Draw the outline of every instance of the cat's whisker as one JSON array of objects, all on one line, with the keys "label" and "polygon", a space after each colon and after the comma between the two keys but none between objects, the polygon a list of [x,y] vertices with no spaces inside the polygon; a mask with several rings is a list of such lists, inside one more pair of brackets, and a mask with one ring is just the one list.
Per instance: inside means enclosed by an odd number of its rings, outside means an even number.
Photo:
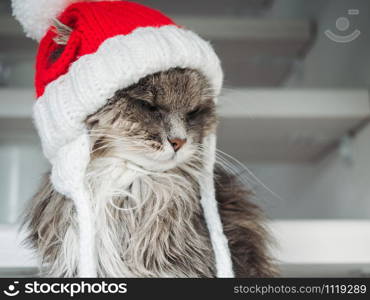
[{"label": "cat's whisker", "polygon": [[[195,70],[175,69],[150,75],[131,86],[118,91],[97,111],[86,118],[85,122],[90,140],[91,158],[86,170],[85,185],[89,197],[94,228],[94,246],[98,277],[214,277],[217,273],[217,266],[212,248],[213,241],[207,229],[207,222],[202,205],[202,179],[211,176],[204,168],[209,148],[199,141],[206,135],[206,127],[211,129],[217,125],[216,106],[213,100],[216,93],[204,76]],[[47,274],[56,277],[73,277],[78,275],[79,241],[79,225],[73,201],[58,193],[48,177],[29,214],[29,239],[40,252]],[[236,240],[229,228],[238,233],[237,242],[243,244],[235,251],[250,253],[256,249],[258,258],[253,258],[252,263],[258,265],[252,270],[248,270],[248,274],[256,274],[255,268],[267,265],[263,227],[258,223],[259,213],[253,205],[249,205],[243,189],[235,181],[247,183],[239,164],[217,151],[216,158],[220,168],[215,169],[214,180],[219,180],[215,187],[225,233],[230,240]],[[173,150],[167,142],[169,136],[186,138],[187,142],[180,150],[175,143]],[[227,214],[230,206],[234,216]],[[224,180],[228,175],[231,179],[225,184]],[[249,217],[244,223],[243,213]],[[158,86],[160,92],[153,95]],[[234,181],[233,174],[239,177]]]},{"label": "cat's whisker", "polygon": [[242,174],[245,173],[249,175],[254,181],[256,183],[260,185],[261,186],[272,195],[281,201],[284,201],[284,199],[273,191],[254,174],[248,167],[243,164],[238,160],[230,155],[218,149],[217,148],[216,153],[220,154],[225,157],[233,161],[240,167],[241,171],[236,174],[241,178],[243,178]]},{"label": "cat's whisker", "polygon": [[239,168],[223,156],[218,153],[216,153],[216,165],[220,166],[222,168],[232,175],[238,178],[239,181],[244,185],[252,189],[251,185],[252,183],[250,182],[248,177],[244,176],[243,175],[244,172],[239,169],[241,168]]}]

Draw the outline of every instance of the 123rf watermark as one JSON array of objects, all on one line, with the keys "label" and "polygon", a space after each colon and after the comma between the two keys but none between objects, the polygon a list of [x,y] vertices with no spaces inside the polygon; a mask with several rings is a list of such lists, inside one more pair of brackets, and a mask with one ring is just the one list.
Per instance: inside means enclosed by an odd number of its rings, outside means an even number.
[{"label": "123rf watermark", "polygon": [[9,285],[7,289],[3,290],[3,294],[9,297],[14,297],[21,293],[21,294],[40,295],[64,295],[68,296],[72,298],[77,295],[108,294],[127,294],[127,283],[107,283],[106,281],[96,282],[95,283],[82,281],[80,282],[40,282],[36,281],[28,282],[21,286],[18,281],[14,281],[13,283]]},{"label": "123rf watermark", "polygon": [[292,295],[296,294],[307,295],[350,295],[367,294],[367,285],[347,284],[324,284],[316,286],[308,285],[297,286],[293,285],[269,285],[271,284],[261,285],[256,284],[251,286],[243,285],[234,286],[234,294],[259,295]]}]

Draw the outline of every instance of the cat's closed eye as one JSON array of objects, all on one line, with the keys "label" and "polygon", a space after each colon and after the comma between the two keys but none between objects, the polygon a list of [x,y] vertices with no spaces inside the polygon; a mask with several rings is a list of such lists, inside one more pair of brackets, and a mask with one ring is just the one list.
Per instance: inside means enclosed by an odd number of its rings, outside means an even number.
[{"label": "cat's closed eye", "polygon": [[141,108],[148,111],[152,112],[156,112],[160,109],[158,107],[152,104],[145,100],[139,99],[135,99],[135,103]]},{"label": "cat's closed eye", "polygon": [[201,107],[196,107],[196,108],[187,113],[187,118],[190,119],[194,119],[201,111]]}]

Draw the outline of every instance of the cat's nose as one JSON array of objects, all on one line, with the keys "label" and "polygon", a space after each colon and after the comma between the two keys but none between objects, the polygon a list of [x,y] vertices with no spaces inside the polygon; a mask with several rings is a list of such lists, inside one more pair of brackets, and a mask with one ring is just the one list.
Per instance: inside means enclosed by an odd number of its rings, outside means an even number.
[{"label": "cat's nose", "polygon": [[185,144],[187,140],[185,139],[178,138],[174,138],[172,139],[168,139],[168,140],[173,148],[176,153],[184,144]]}]

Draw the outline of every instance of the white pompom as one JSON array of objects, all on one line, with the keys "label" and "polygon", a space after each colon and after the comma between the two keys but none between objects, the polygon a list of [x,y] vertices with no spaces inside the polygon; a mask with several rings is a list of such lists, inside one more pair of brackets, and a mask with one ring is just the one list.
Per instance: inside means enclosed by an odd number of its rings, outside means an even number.
[{"label": "white pompom", "polygon": [[64,9],[70,4],[74,2],[78,2],[78,0],[12,0],[12,4],[13,14],[17,20],[21,23],[27,36],[36,40],[40,41],[52,23],[52,19],[56,17],[63,12]]},{"label": "white pompom", "polygon": [[52,24],[52,19],[59,16],[71,3],[89,1],[103,1],[101,0],[12,0],[12,4],[13,14],[17,20],[21,23],[27,36],[36,40],[39,41],[43,38],[48,29]]}]

